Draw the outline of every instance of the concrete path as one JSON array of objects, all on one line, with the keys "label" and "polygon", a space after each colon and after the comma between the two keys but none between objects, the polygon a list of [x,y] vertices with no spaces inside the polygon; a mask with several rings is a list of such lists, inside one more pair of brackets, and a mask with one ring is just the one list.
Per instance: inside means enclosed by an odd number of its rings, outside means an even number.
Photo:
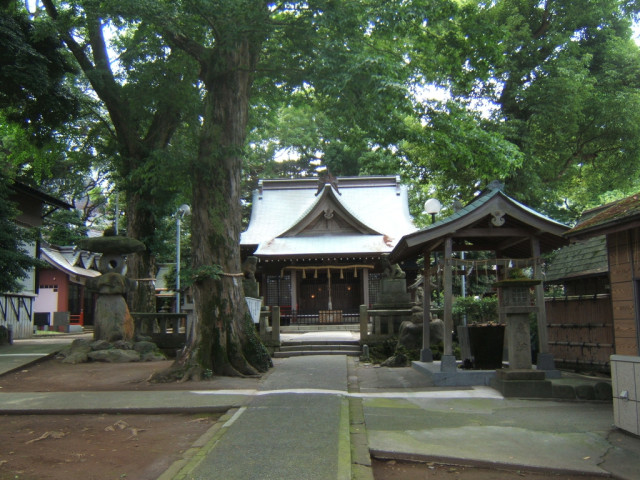
[{"label": "concrete path", "polygon": [[581,404],[541,401],[509,400],[502,398],[449,398],[445,396],[432,398],[380,399],[364,399],[364,409],[370,448],[373,453],[385,457],[491,466],[579,473],[606,474],[606,463],[614,447],[609,438],[612,420],[611,406],[602,404]]},{"label": "concrete path", "polygon": [[343,395],[347,388],[347,358],[343,356],[307,356],[280,360],[262,384],[258,395],[245,407],[239,409],[223,427],[225,429],[207,454],[192,470],[186,469],[174,478],[203,479],[217,478],[231,480],[297,480],[301,479],[318,480],[336,479],[347,480],[351,478],[351,469],[348,404]]},{"label": "concrete path", "polygon": [[59,336],[54,336],[21,340],[14,340],[13,345],[0,345],[0,375],[4,374],[45,358],[58,352],[65,346],[77,338],[90,338],[90,335],[63,335]]}]

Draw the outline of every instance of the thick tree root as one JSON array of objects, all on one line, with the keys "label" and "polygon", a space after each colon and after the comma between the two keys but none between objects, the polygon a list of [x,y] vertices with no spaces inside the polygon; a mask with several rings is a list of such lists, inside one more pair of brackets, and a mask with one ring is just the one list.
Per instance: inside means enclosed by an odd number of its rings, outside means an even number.
[{"label": "thick tree root", "polygon": [[183,353],[166,369],[159,372],[155,372],[149,377],[148,381],[152,383],[160,383],[183,382],[191,380],[195,381],[199,381],[203,379],[203,371],[201,367],[192,360],[188,354]]},{"label": "thick tree root", "polygon": [[[202,367],[184,359],[176,361],[166,369],[162,371],[154,373],[146,380],[151,383],[165,383],[193,381],[202,381],[206,376]],[[235,366],[228,362],[214,369],[212,373],[218,376],[240,377],[247,378],[260,378],[261,374],[254,368],[242,357],[234,359],[240,364]]]}]

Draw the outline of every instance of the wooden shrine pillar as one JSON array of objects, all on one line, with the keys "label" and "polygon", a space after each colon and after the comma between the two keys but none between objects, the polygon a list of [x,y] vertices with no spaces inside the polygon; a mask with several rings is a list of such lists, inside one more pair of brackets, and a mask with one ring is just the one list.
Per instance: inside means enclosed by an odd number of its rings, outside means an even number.
[{"label": "wooden shrine pillar", "polygon": [[453,297],[451,259],[452,259],[452,240],[450,237],[445,239],[444,260],[443,272],[444,304],[444,355],[453,355],[452,342],[452,334],[453,326],[452,307]]},{"label": "wooden shrine pillar", "polygon": [[[298,281],[297,274],[296,270],[290,270],[290,285],[291,307],[292,313],[298,311]],[[265,291],[266,293],[266,288]]]},{"label": "wooden shrine pillar", "polygon": [[452,259],[453,241],[451,237],[447,237],[444,242],[444,273],[443,277],[444,289],[444,349],[441,364],[441,371],[446,372],[453,372],[457,371],[457,365],[455,357],[453,354],[452,339],[453,324],[452,307],[453,300],[452,275]]},{"label": "wooden shrine pillar", "polygon": [[538,340],[538,346],[539,350],[537,360],[537,369],[546,371],[555,370],[555,363],[552,355],[549,351],[545,298],[544,297],[544,289],[540,259],[540,240],[536,237],[532,237],[531,242],[531,247],[534,266],[534,271],[533,278],[542,282],[535,287],[535,293]]}]

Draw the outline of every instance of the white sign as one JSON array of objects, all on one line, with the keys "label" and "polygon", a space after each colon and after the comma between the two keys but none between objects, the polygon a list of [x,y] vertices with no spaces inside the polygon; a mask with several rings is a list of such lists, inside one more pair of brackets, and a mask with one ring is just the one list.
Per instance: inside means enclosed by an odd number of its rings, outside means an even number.
[{"label": "white sign", "polygon": [[259,324],[261,307],[262,303],[262,299],[260,299],[249,297],[245,297],[247,302],[248,307],[253,321],[254,323]]}]

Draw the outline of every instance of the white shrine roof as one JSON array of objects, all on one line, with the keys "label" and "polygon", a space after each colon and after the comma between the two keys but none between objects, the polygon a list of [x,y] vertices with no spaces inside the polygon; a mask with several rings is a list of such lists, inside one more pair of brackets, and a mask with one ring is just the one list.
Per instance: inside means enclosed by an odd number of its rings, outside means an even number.
[{"label": "white shrine roof", "polygon": [[[399,178],[394,176],[370,176],[366,177],[338,177],[337,189],[328,184],[319,184],[318,178],[287,180],[262,180],[259,189],[254,191],[251,218],[248,228],[241,236],[241,247],[256,246],[255,255],[262,257],[360,255],[389,253],[403,235],[417,231],[409,214],[407,188],[399,183]],[[324,218],[337,220],[332,229],[322,230],[317,223]]]}]

